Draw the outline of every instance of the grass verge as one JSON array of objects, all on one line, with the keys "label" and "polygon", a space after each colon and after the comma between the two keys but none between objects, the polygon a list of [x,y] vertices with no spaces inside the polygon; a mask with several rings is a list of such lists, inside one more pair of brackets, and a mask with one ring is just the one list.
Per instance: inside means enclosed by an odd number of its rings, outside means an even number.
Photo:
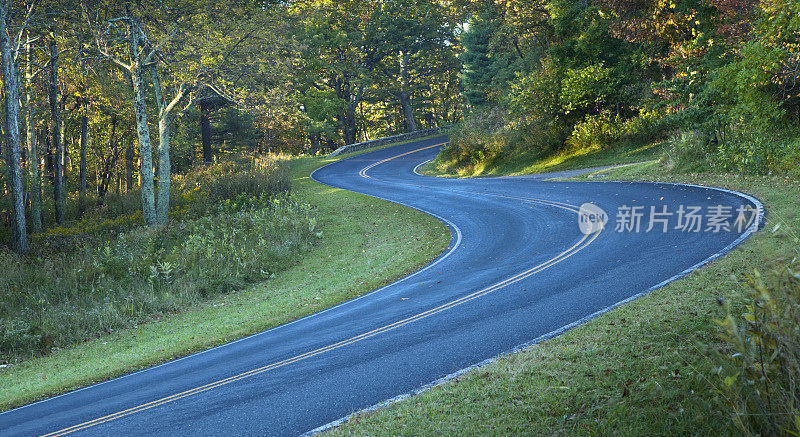
[{"label": "grass verge", "polygon": [[324,186],[312,181],[308,176],[315,168],[333,161],[322,158],[303,157],[291,161],[292,194],[300,201],[313,205],[318,220],[316,230],[322,232],[322,240],[292,267],[275,274],[274,278],[240,291],[220,296],[206,302],[131,328],[122,329],[72,347],[54,351],[50,355],[0,366],[0,411],[52,395],[104,380],[230,341],[310,314],[362,294],[410,273],[439,255],[448,245],[450,236],[446,226],[424,213],[370,197]]},{"label": "grass verge", "polygon": [[421,167],[418,171],[424,174],[451,177],[501,176],[551,172],[612,165],[642,162],[654,159],[662,153],[665,147],[665,143],[653,143],[642,146],[636,146],[625,143],[603,148],[576,148],[566,149],[553,154],[541,155],[531,151],[515,151],[500,155],[490,160],[478,162],[466,167],[460,167],[449,161],[441,154],[437,158]]},{"label": "grass verge", "polygon": [[763,273],[784,268],[797,254],[800,229],[800,184],[790,179],[726,174],[669,174],[655,161],[605,171],[606,179],[683,182],[718,186],[746,192],[759,198],[769,211],[770,225],[729,254],[675,282],[548,341],[503,358],[442,385],[375,412],[356,413],[349,422],[329,432],[334,435],[471,435],[497,434],[678,435],[726,435],[742,433],[732,422],[730,391],[726,389],[729,367],[724,364],[732,349],[719,338],[714,318],[725,319],[725,311],[715,303],[722,296],[741,312],[748,289],[744,276],[756,268]]}]

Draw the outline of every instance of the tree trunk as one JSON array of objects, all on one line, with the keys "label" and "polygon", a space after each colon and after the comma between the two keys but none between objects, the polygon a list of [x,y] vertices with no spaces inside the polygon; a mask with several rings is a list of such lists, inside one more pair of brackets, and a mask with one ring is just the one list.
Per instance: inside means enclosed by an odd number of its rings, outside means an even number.
[{"label": "tree trunk", "polygon": [[205,164],[209,164],[213,162],[213,157],[211,145],[211,128],[209,115],[213,106],[205,100],[200,100],[200,124],[202,141],[203,159]]},{"label": "tree trunk", "polygon": [[131,72],[134,96],[134,112],[139,143],[140,169],[140,178],[143,214],[144,223],[148,226],[154,226],[158,223],[156,215],[153,173],[152,148],[150,140],[150,133],[146,108],[145,87],[141,61],[138,51],[139,26],[135,20],[131,20],[130,45],[130,53],[132,61]]},{"label": "tree trunk", "polygon": [[342,128],[343,138],[346,144],[353,144],[357,142],[357,136],[358,132],[357,123],[357,109],[363,96],[365,86],[359,85],[355,93],[352,92],[353,85],[343,80],[336,79],[333,85],[336,92],[337,96],[347,101],[344,111],[340,114],[339,119]]},{"label": "tree trunk", "polygon": [[163,225],[167,223],[168,217],[171,181],[170,139],[169,137],[173,111],[184,95],[184,90],[182,85],[172,100],[167,106],[163,100],[162,87],[157,67],[154,63],[150,69],[156,103],[159,109],[159,173],[158,196],[156,210],[157,223]]},{"label": "tree trunk", "polygon": [[129,140],[126,135],[126,143],[127,141],[125,157],[126,165],[126,179],[125,177],[126,185],[126,193],[130,193],[134,188],[134,180],[133,176],[134,168],[134,155],[133,142]]},{"label": "tree trunk", "polygon": [[406,93],[401,92],[398,96],[401,106],[403,113],[407,132],[416,132],[418,129],[414,118],[413,111],[410,98]]},{"label": "tree trunk", "polygon": [[80,175],[79,194],[79,205],[78,210],[80,218],[84,215],[86,207],[86,201],[87,169],[87,154],[88,132],[88,112],[89,108],[87,102],[82,98],[83,103],[81,121],[80,148],[80,167],[79,171]]},{"label": "tree trunk", "polygon": [[414,119],[413,110],[410,97],[410,86],[408,74],[408,58],[409,56],[407,52],[401,51],[399,56],[400,64],[400,76],[401,88],[398,97],[402,107],[405,119],[406,128],[407,132],[414,132],[418,130],[416,123]]},{"label": "tree trunk", "polygon": [[41,180],[38,169],[39,159],[37,148],[35,109],[35,102],[33,84],[32,60],[33,52],[30,42],[26,44],[27,57],[26,76],[26,122],[27,132],[26,137],[28,153],[28,164],[29,182],[31,189],[30,201],[31,205],[31,217],[33,232],[37,233],[42,231],[41,189]]},{"label": "tree trunk", "polygon": [[342,122],[342,127],[345,144],[353,144],[357,142],[357,137],[356,114],[354,109],[352,105],[348,105],[345,109],[345,111]]},{"label": "tree trunk", "polygon": [[25,252],[28,248],[24,197],[23,193],[22,174],[20,163],[19,104],[19,77],[14,58],[13,49],[9,40],[6,24],[8,13],[7,7],[11,3],[4,0],[0,2],[0,64],[2,64],[2,77],[5,96],[5,135],[7,139],[6,156],[9,172],[9,180],[11,187],[13,249],[19,253]]},{"label": "tree trunk", "polygon": [[54,199],[56,224],[63,225],[65,217],[64,206],[63,154],[61,140],[61,124],[58,94],[58,53],[55,38],[51,37],[49,45],[50,49],[50,66],[49,97],[51,110],[52,124],[52,142],[55,156],[54,186]]},{"label": "tree trunk", "polygon": [[[67,184],[68,175],[71,168],[71,162],[69,159],[68,150],[68,146],[69,142],[67,141],[66,132],[66,128],[67,122],[59,117],[61,120],[61,130],[60,134],[61,144],[61,153],[62,175],[62,193],[64,193],[65,188]],[[60,107],[64,107],[63,103]],[[61,114],[61,111],[58,112]]]},{"label": "tree trunk", "polygon": [[49,128],[49,124],[45,124],[39,132],[39,144],[44,144],[45,150],[44,159],[43,174],[47,179],[51,186],[54,185],[54,165],[51,141],[52,140]]},{"label": "tree trunk", "polygon": [[170,196],[171,178],[170,145],[169,132],[170,134],[170,116],[165,114],[159,121],[159,181],[158,190],[157,219],[159,224],[166,224],[168,219],[169,201]]},{"label": "tree trunk", "polygon": [[117,154],[117,149],[114,145],[116,138],[117,117],[112,114],[111,125],[111,129],[109,137],[108,148],[111,152],[110,158],[105,162],[99,175],[98,192],[98,198],[102,201],[107,193],[112,175],[113,167],[115,166],[118,153]]}]

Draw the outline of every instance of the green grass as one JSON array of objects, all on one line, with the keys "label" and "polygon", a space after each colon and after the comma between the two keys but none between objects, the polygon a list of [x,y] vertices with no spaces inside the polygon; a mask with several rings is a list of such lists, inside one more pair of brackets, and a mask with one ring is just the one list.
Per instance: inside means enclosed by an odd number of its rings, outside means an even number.
[{"label": "green grass", "polygon": [[417,269],[439,255],[448,245],[450,238],[448,229],[437,220],[418,211],[366,196],[327,187],[312,181],[308,176],[313,169],[332,161],[322,158],[302,157],[291,161],[292,195],[300,202],[313,205],[317,223],[316,230],[323,233],[316,245],[292,266],[266,281],[236,292],[229,293],[178,311],[161,315],[155,319],[131,328],[121,329],[74,346],[55,350],[48,355],[0,367],[0,411],[45,397],[100,381],[207,348],[284,323],[331,306],[379,287]]},{"label": "green grass", "polygon": [[653,143],[643,146],[636,146],[625,143],[603,148],[574,148],[543,156],[530,151],[513,151],[467,167],[458,167],[440,157],[420,167],[419,171],[424,174],[452,177],[500,176],[549,172],[641,162],[654,159],[660,155],[664,149],[665,143]]},{"label": "green grass", "polygon": [[[783,268],[798,254],[800,227],[800,183],[786,178],[714,174],[668,174],[656,161],[606,171],[606,179],[688,182],[731,188],[752,194],[763,201],[769,212],[769,225],[733,252],[683,278],[555,338],[475,370],[442,385],[377,411],[355,414],[349,422],[329,432],[334,435],[468,435],[505,434],[548,435],[727,435],[740,433],[731,420],[724,378],[728,373],[731,350],[719,337],[713,318],[725,318],[725,311],[715,303],[720,296],[732,303],[736,315],[746,311],[741,307],[748,289],[743,276],[757,268],[763,273]],[[777,222],[783,224],[772,233]]]}]

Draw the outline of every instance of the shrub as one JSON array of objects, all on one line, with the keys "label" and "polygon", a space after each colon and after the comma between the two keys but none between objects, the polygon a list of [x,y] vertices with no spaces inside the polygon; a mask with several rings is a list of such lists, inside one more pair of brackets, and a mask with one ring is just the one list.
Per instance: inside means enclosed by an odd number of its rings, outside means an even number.
[{"label": "shrub", "polygon": [[788,141],[784,148],[786,152],[780,160],[778,164],[780,173],[785,174],[795,179],[800,179],[800,135],[796,135],[793,140]]},{"label": "shrub", "polygon": [[495,107],[490,109],[477,111],[469,115],[451,132],[449,145],[444,149],[437,163],[440,169],[445,171],[458,170],[468,174],[476,174],[476,168],[484,166],[492,159],[505,152],[508,148],[508,128],[505,120],[507,115],[501,108]]},{"label": "shrub", "polygon": [[253,157],[245,157],[237,160],[227,161],[212,165],[197,167],[182,177],[176,177],[172,199],[171,212],[177,215],[186,214],[190,217],[199,217],[210,211],[218,211],[225,202],[241,203],[247,200],[279,195],[288,192],[290,185],[287,161],[274,157],[259,158]]},{"label": "shrub", "polygon": [[705,136],[701,130],[678,133],[670,140],[671,146],[662,157],[669,167],[677,171],[693,172],[711,170],[749,174],[797,175],[800,161],[797,138],[784,132],[780,134],[765,134],[754,131],[748,131],[742,126],[724,130],[724,135],[719,132]]},{"label": "shrub", "polygon": [[674,134],[669,140],[669,144],[661,158],[667,169],[682,172],[700,172],[709,170],[712,159],[709,155],[713,153],[703,136],[699,131],[689,131]]},{"label": "shrub", "polygon": [[583,122],[579,123],[575,126],[571,135],[566,141],[567,147],[571,149],[598,150],[609,147],[612,142],[618,138],[622,129],[622,119],[617,115],[612,115],[610,111],[604,111],[600,114],[586,117]]},{"label": "shrub", "polygon": [[734,351],[723,365],[733,369],[724,376],[722,390],[727,400],[727,407],[732,413],[732,419],[738,428],[748,435],[800,435],[800,275],[787,266],[785,270],[763,277],[757,270],[747,278],[751,291],[745,311],[741,316],[734,315],[729,305],[723,302],[727,311],[726,319],[716,321],[721,328],[721,336]]}]

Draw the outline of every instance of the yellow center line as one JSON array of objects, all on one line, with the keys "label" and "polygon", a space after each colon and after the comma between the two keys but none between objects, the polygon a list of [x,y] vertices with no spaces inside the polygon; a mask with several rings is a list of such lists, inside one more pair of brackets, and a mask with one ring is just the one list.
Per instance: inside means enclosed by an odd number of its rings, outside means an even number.
[{"label": "yellow center line", "polygon": [[[152,408],[238,381],[271,370],[307,359],[314,356],[352,344],[395,329],[455,307],[498,290],[522,280],[570,257],[592,243],[599,235],[601,230],[591,235],[587,233],[576,243],[556,256],[529,269],[495,284],[423,312],[398,321],[332,344],[277,362],[169,396],[89,421],[85,422],[44,435],[43,437],[53,437],[65,435],[111,421]],[[578,209],[572,205],[564,203],[540,199],[508,196],[497,194],[488,194],[499,197],[506,197],[544,205],[556,207],[577,213]],[[366,171],[381,163],[406,155],[442,145],[438,144],[412,151],[374,163],[361,170],[360,175],[367,178]]]},{"label": "yellow center line", "polygon": [[378,165],[400,157],[415,153],[424,150],[440,146],[448,143],[445,142],[417,149],[398,155],[376,162],[366,167],[359,172],[359,175],[364,178],[372,178],[366,174],[367,171]]}]

